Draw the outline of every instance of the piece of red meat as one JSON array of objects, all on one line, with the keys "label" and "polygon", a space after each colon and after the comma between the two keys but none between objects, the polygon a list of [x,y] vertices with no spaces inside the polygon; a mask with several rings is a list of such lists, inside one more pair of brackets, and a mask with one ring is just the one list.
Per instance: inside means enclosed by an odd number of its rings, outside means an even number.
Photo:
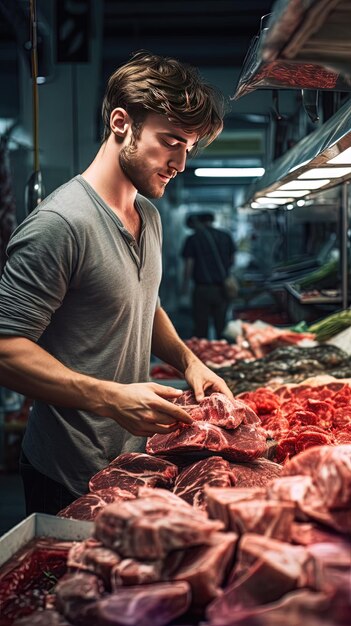
[{"label": "piece of red meat", "polygon": [[102,624],[112,626],[129,626],[133,625],[152,626],[163,626],[170,623],[177,617],[182,615],[188,610],[191,600],[190,586],[184,581],[174,581],[118,588],[118,591],[84,607],[80,615],[79,626],[88,626]]},{"label": "piece of red meat", "polygon": [[265,487],[274,479],[279,476],[282,470],[282,466],[279,464],[264,458],[259,458],[249,463],[231,463],[231,467],[235,483],[235,487]]},{"label": "piece of red meat", "polygon": [[256,424],[260,423],[259,418],[249,406],[239,400],[230,400],[222,393],[215,392],[210,395],[205,397],[200,403],[197,402],[193,392],[189,390],[174,400],[174,403],[183,407],[191,416],[195,421],[206,421],[222,428],[230,429],[234,429],[242,423],[249,424],[255,423]]},{"label": "piece of red meat", "polygon": [[111,467],[117,468],[129,474],[134,474],[140,477],[152,476],[157,475],[157,487],[161,487],[168,488],[172,486],[178,473],[178,469],[176,465],[165,460],[157,459],[154,457],[144,453],[124,453],[115,458],[109,465]]},{"label": "piece of red meat", "polygon": [[98,513],[106,504],[118,501],[133,499],[135,496],[128,491],[115,487],[111,487],[108,489],[103,489],[94,493],[89,493],[82,496],[56,514],[60,517],[71,518],[81,520],[91,521],[95,519]]},{"label": "piece of red meat", "polygon": [[164,487],[171,488],[178,473],[178,467],[166,460],[160,459],[156,460],[154,457],[144,453],[126,453],[119,456],[115,459],[105,468],[93,476],[89,483],[89,489],[93,492],[99,491],[105,488],[118,487],[135,495],[141,486],[156,487]]},{"label": "piece of red meat", "polygon": [[208,450],[209,452],[220,453],[222,457],[228,460],[243,462],[250,461],[263,455],[266,451],[266,432],[259,426],[242,424],[234,430],[227,430],[216,426],[210,423],[198,421],[189,426],[181,428],[167,435],[161,435],[157,434],[150,438],[147,443],[146,450],[151,454],[166,456],[168,454],[193,451],[203,451]]},{"label": "piece of red meat", "polygon": [[170,551],[208,543],[211,533],[222,529],[223,525],[218,521],[211,521],[201,512],[187,505],[178,507],[173,504],[176,497],[173,493],[169,500],[144,497],[116,504],[107,505],[98,515],[95,522],[94,536],[102,542],[104,546],[115,550],[122,556],[126,558],[130,557],[139,560],[153,560],[163,558]]},{"label": "piece of red meat", "polygon": [[206,504],[204,492],[205,486],[222,487],[229,487],[234,484],[234,477],[229,462],[218,456],[212,456],[192,464],[181,471],[176,480],[173,490],[174,493],[185,500],[196,508],[206,508]]},{"label": "piece of red meat", "polygon": [[344,444],[344,445],[331,446],[327,445],[313,447],[306,450],[288,461],[283,470],[282,475],[292,475],[299,474],[311,476],[313,481],[316,486],[323,501],[328,509],[346,509],[351,506],[351,445]]}]

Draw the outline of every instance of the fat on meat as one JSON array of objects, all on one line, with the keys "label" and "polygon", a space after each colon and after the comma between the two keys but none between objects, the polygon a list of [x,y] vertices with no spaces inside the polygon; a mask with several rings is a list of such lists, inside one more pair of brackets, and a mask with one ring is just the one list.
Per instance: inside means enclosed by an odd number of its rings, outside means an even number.
[{"label": "fat on meat", "polygon": [[106,467],[92,477],[89,483],[89,488],[91,492],[99,491],[105,488],[117,487],[130,492],[135,495],[141,486],[171,488],[178,473],[178,469],[176,465],[166,460],[162,459],[157,460],[148,454],[142,453],[125,453],[116,458]]},{"label": "fat on meat", "polygon": [[82,496],[57,513],[57,516],[67,518],[71,518],[80,520],[93,521],[101,509],[109,503],[131,499],[135,497],[131,492],[115,487],[110,487],[93,493],[89,493]]},{"label": "fat on meat", "polygon": [[90,626],[94,624],[101,624],[111,626],[165,626],[186,612],[190,606],[191,594],[189,585],[184,581],[167,582],[118,588],[118,591],[84,607],[78,622],[80,626]]},{"label": "fat on meat", "polygon": [[205,486],[224,487],[229,487],[235,484],[234,476],[228,461],[218,456],[212,456],[194,463],[182,470],[176,479],[173,491],[176,495],[182,498],[196,508],[206,508],[206,503],[204,490]]},{"label": "fat on meat", "polygon": [[164,557],[168,552],[202,544],[207,544],[212,533],[222,529],[223,525],[220,521],[209,520],[203,513],[189,507],[189,513],[185,507],[178,508],[171,502],[162,501],[156,502],[155,498],[144,497],[120,503],[107,505],[98,515],[95,521],[94,537],[102,542],[104,546],[114,549],[122,556],[126,558],[130,557],[139,560],[156,560]]},{"label": "fat on meat", "polygon": [[267,447],[266,440],[266,433],[263,429],[252,424],[241,424],[234,430],[228,430],[203,421],[194,421],[190,426],[182,427],[167,435],[156,434],[148,439],[146,447],[148,453],[163,456],[176,453],[194,451],[207,451],[219,454],[224,458],[231,461],[246,462],[262,456],[266,451]]},{"label": "fat on meat", "polygon": [[225,429],[231,430],[237,428],[241,423],[248,424],[259,424],[260,420],[254,411],[250,407],[240,400],[235,399],[231,400],[221,393],[215,392],[208,396],[198,403],[193,392],[194,391],[188,390],[174,400],[174,403],[183,407],[191,416],[195,421],[205,421]]},{"label": "fat on meat", "polygon": [[345,444],[334,446],[317,446],[309,449],[297,455],[286,463],[283,470],[282,475],[298,475],[296,474],[311,476],[314,484],[318,490],[320,497],[327,509],[344,509],[351,508],[351,445]]}]

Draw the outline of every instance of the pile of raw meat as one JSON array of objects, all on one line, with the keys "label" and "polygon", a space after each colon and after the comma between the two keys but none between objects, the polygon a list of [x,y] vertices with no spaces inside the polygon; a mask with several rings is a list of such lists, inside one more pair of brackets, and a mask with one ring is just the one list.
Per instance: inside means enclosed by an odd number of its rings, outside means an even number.
[{"label": "pile of raw meat", "polygon": [[146,449],[148,453],[169,458],[180,464],[187,453],[188,457],[203,457],[215,453],[231,461],[250,461],[258,457],[263,456],[267,448],[266,440],[268,435],[261,426],[260,420],[254,411],[240,400],[230,401],[223,393],[213,393],[197,403],[193,392],[189,390],[185,392],[174,401],[185,409],[194,420],[192,424],[182,426],[168,435],[155,435],[148,440]]},{"label": "pile of raw meat", "polygon": [[[138,486],[134,498],[105,505],[96,516],[91,537],[72,546],[67,558],[67,573],[59,580],[50,599],[50,607],[15,622],[15,626],[64,626],[70,624],[78,626],[162,626],[179,624],[209,626],[269,626],[285,624],[307,624],[311,626],[348,626],[351,612],[350,580],[351,570],[351,444],[332,446],[316,446],[297,455],[283,467],[262,458],[247,465],[231,464],[220,457],[211,457],[197,462],[199,467],[172,473],[170,464],[161,460],[153,479],[169,484],[167,488]],[[118,469],[132,475],[138,461],[139,467],[135,480],[152,480],[151,463],[157,459],[146,455],[125,455]],[[202,503],[194,495],[197,479],[201,483]]]},{"label": "pile of raw meat", "polygon": [[[272,352],[278,347],[297,346],[305,340],[314,341],[315,335],[311,333],[302,333],[278,328],[269,324],[252,324],[245,322],[241,322],[241,332],[236,337],[236,343],[229,343],[226,339],[216,340],[210,340],[206,338],[199,338],[195,337],[185,340],[185,344],[208,366],[213,369],[226,368],[238,363],[259,359]],[[174,379],[183,378],[182,374],[172,367],[165,363],[158,363],[153,366],[150,372],[151,377],[155,379]]]},{"label": "pile of raw meat", "polygon": [[306,382],[299,385],[289,385],[283,386],[274,391],[268,388],[259,388],[254,391],[240,394],[240,399],[253,409],[260,418],[263,426],[278,444],[274,451],[273,459],[280,463],[300,452],[314,445],[351,443],[351,388],[349,384],[340,380],[333,380],[324,384],[311,385]]}]

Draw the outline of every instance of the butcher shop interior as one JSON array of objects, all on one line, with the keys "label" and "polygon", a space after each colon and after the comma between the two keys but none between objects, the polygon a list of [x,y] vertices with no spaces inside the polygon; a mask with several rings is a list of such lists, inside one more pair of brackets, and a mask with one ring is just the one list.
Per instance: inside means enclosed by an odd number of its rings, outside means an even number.
[{"label": "butcher shop interior", "polygon": [[0,0],[0,626],[282,626],[351,626],[351,284],[350,225],[351,135],[351,3],[347,0],[189,0],[170,3],[158,0]]}]

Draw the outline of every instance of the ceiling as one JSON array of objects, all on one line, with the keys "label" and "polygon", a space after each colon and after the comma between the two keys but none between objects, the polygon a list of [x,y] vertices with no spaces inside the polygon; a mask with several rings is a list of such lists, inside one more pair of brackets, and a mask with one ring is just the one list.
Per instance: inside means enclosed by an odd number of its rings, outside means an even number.
[{"label": "ceiling", "polygon": [[261,17],[270,11],[274,0],[219,0],[215,2],[206,0],[177,0],[177,2],[132,0],[121,2],[114,0],[105,0],[104,7],[103,64],[108,73],[119,61],[123,62],[132,51],[144,48],[163,55],[175,56],[186,62],[202,67],[241,67],[251,39],[258,31]]}]

